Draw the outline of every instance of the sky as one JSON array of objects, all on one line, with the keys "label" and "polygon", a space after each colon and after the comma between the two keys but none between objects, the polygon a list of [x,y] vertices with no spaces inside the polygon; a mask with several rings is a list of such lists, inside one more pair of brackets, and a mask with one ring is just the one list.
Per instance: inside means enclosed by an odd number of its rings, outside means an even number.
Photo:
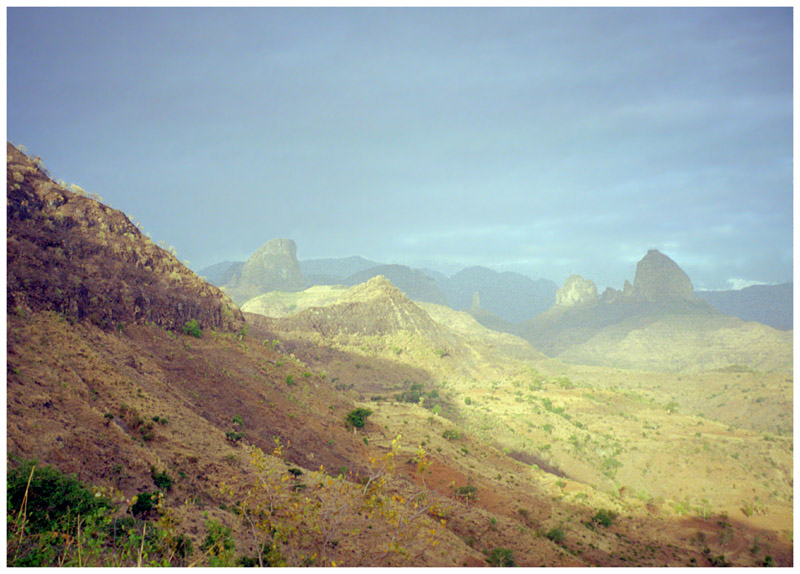
[{"label": "sky", "polygon": [[377,261],[437,269],[450,274],[473,264],[562,282],[573,273],[617,289],[634,277],[637,262],[650,249],[661,249],[687,272],[696,288],[719,289],[792,281],[793,245],[793,9],[589,8],[535,9],[421,8],[99,9],[7,8],[7,139],[41,157],[54,178],[81,186],[140,222],[154,240],[168,243],[196,271],[223,260],[244,260],[270,238],[293,238],[300,260],[357,255]]}]

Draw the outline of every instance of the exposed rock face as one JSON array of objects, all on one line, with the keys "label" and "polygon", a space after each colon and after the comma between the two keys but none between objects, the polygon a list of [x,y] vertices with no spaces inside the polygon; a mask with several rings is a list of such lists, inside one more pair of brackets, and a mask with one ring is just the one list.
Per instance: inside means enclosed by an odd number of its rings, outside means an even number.
[{"label": "exposed rock face", "polygon": [[304,289],[304,281],[296,255],[297,248],[294,241],[287,239],[273,239],[262,246],[245,263],[237,284],[228,288],[234,300],[240,303],[263,293],[273,291],[300,291]]},{"label": "exposed rock face", "polygon": [[556,306],[565,307],[571,307],[593,303],[597,302],[597,287],[593,281],[584,279],[576,274],[567,279],[563,287],[558,290],[556,294]]},{"label": "exposed rock face", "polygon": [[622,300],[623,293],[618,290],[608,286],[600,296],[600,301],[605,304],[612,304]]},{"label": "exposed rock face", "polygon": [[241,311],[219,290],[199,278],[174,256],[153,243],[124,214],[82,194],[68,190],[52,181],[36,162],[23,154],[11,144],[7,144],[7,304],[9,309],[30,310],[50,310],[78,321],[86,321],[107,329],[122,329],[129,324],[154,323],[168,329],[179,330],[187,320],[195,319],[203,329],[236,330],[244,323]]},{"label": "exposed rock face", "polygon": [[657,250],[649,250],[643,259],[638,262],[631,297],[640,300],[654,302],[676,300],[695,301],[696,299],[691,281],[684,271],[671,259]]}]

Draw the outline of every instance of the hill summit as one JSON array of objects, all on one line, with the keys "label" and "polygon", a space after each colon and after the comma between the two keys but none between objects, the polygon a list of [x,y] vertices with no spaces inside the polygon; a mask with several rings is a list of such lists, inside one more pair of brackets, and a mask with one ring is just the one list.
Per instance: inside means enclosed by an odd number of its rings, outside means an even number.
[{"label": "hill summit", "polygon": [[229,283],[224,286],[225,290],[230,293],[233,299],[240,303],[267,292],[274,291],[301,291],[304,287],[304,281],[296,255],[297,249],[295,242],[289,239],[278,238],[269,241],[260,247],[244,264],[239,275],[232,277]]},{"label": "hill summit", "polygon": [[686,273],[670,258],[657,250],[652,249],[638,262],[631,295],[634,299],[653,302],[672,300],[697,301],[691,281]]}]

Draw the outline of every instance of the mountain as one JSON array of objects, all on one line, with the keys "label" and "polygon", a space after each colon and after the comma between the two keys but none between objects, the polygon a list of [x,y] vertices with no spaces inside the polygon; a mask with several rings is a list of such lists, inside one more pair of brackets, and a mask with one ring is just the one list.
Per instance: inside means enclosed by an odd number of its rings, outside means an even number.
[{"label": "mountain", "polygon": [[638,264],[633,285],[627,282],[622,292],[610,288],[598,298],[595,284],[578,276],[571,276],[557,293],[555,306],[517,328],[517,333],[545,354],[571,363],[666,371],[680,371],[724,368],[734,365],[743,365],[760,370],[791,370],[791,335],[783,334],[771,328],[724,315],[696,296],[689,278],[672,259],[657,251],[651,249]]},{"label": "mountain", "polygon": [[273,239],[263,245],[245,262],[238,277],[231,277],[230,281],[223,286],[235,301],[243,303],[253,297],[269,291],[301,291],[304,287],[304,281],[296,255],[297,248],[294,241],[287,239]]},{"label": "mountain", "polygon": [[88,320],[105,329],[123,329],[126,325],[151,323],[178,331],[189,320],[197,320],[202,328],[229,330],[241,327],[243,320],[240,310],[218,289],[201,280],[175,257],[154,244],[123,214],[96,201],[58,186],[31,160],[10,144],[7,144],[7,222],[7,298],[8,308],[21,312],[51,310],[73,321]]},{"label": "mountain", "polygon": [[755,285],[738,290],[716,291],[697,291],[696,296],[710,304],[715,308],[728,315],[736,316],[746,321],[756,321],[775,328],[785,330],[793,330],[793,282],[776,285]]},{"label": "mountain", "polygon": [[363,283],[376,276],[383,276],[412,300],[443,304],[447,304],[447,299],[434,280],[418,270],[402,265],[382,265],[363,270],[340,281],[343,285],[352,286]]},{"label": "mountain", "polygon": [[[7,154],[7,370],[6,374],[7,566],[346,566],[431,567],[524,566],[791,566],[793,562],[793,380],[788,373],[755,372],[740,364],[695,375],[619,370],[549,361],[516,336],[487,331],[468,314],[430,303],[414,303],[383,277],[346,289],[316,289],[303,304],[315,304],[279,320],[240,312],[221,290],[206,283],[137,231],[124,214],[54,183],[37,163],[9,146]],[[571,305],[584,290],[576,279],[558,300]]]},{"label": "mountain", "polygon": [[240,275],[245,262],[241,261],[225,261],[207,267],[199,271],[198,275],[213,285],[220,287],[226,284],[237,281]]},{"label": "mountain", "polygon": [[365,259],[359,256],[352,256],[344,258],[332,258],[305,260],[300,261],[300,269],[306,281],[306,287],[310,287],[314,285],[330,285],[340,283],[343,279],[367,269],[382,265],[383,264]]},{"label": "mountain", "polygon": [[474,293],[479,293],[482,307],[510,323],[520,323],[535,316],[553,305],[557,286],[553,283],[545,279],[534,280],[526,276],[512,272],[499,272],[483,267],[475,266],[463,270],[453,275],[445,282],[440,281],[440,285],[446,296],[450,306],[457,310],[467,309],[471,304]]}]

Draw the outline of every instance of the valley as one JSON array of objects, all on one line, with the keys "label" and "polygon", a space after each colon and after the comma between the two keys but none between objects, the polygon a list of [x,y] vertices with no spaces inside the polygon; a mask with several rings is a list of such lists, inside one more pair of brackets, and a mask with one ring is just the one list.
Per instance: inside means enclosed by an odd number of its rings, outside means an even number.
[{"label": "valley", "polygon": [[[304,286],[291,242],[271,242],[232,279],[241,310],[227,291],[208,284],[148,238],[120,212],[53,182],[38,164],[8,144],[7,468],[23,471],[7,488],[27,496],[9,507],[8,565],[141,566],[636,566],[793,566],[793,408],[792,333],[728,317],[695,299],[690,283],[657,253],[648,253],[629,293],[596,297],[596,289],[559,290],[550,311],[513,333],[490,330],[474,316],[482,298],[465,312],[447,307],[428,281],[407,273],[430,297],[418,302],[380,274],[353,284]],[[107,506],[91,515],[62,517],[54,530],[33,531],[30,517],[42,511],[26,488],[46,464],[76,479]],[[274,281],[275,254],[293,270],[283,287],[264,288],[260,281]],[[559,347],[531,345],[531,337],[548,338]]]}]

